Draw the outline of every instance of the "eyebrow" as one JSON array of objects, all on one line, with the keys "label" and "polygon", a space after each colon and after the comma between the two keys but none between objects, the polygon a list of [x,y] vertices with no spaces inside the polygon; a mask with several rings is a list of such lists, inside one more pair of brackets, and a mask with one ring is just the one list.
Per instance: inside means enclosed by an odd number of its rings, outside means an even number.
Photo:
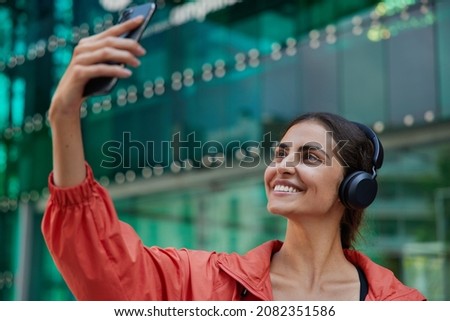
[{"label": "eyebrow", "polygon": [[[298,148],[297,152],[304,153],[305,151],[309,151],[312,150],[321,152],[329,161],[330,159],[330,157],[322,147],[322,145],[318,143],[310,142],[303,145]],[[289,143],[280,143],[278,146],[278,148],[285,149],[289,149],[293,145]]]}]

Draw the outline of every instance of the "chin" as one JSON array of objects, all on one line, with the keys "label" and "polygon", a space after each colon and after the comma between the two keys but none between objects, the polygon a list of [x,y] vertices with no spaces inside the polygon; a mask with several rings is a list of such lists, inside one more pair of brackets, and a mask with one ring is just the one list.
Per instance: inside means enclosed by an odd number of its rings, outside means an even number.
[{"label": "chin", "polygon": [[297,212],[298,214],[298,210],[290,210],[285,208],[287,207],[283,206],[279,207],[277,206],[273,206],[269,205],[267,208],[270,213],[276,215],[285,217],[289,217],[289,216],[294,214]]}]

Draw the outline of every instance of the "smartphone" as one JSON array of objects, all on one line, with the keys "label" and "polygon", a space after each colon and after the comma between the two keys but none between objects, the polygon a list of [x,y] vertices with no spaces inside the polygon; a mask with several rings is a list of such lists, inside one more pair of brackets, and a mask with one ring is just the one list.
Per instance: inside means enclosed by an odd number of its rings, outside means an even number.
[{"label": "smartphone", "polygon": [[[145,18],[144,22],[137,28],[121,36],[121,37],[133,39],[139,41],[150,20],[154,14],[156,9],[156,5],[153,1],[142,5],[138,5],[126,8],[121,14],[118,23],[121,23],[134,18],[138,16],[144,16]],[[83,95],[84,97],[96,95],[101,95],[109,93],[117,83],[118,78],[104,77],[97,77],[89,80],[85,86]]]}]

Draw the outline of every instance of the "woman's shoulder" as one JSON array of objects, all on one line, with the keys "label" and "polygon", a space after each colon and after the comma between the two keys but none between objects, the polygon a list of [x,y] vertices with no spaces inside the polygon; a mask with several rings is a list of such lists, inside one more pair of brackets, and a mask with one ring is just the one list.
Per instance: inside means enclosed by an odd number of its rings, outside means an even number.
[{"label": "woman's shoulder", "polygon": [[347,259],[353,264],[361,269],[367,279],[369,290],[366,300],[395,300],[404,301],[415,300],[419,301],[426,300],[425,296],[416,289],[408,286],[401,282],[391,270],[375,262],[368,256],[357,250],[344,250],[344,253]]}]

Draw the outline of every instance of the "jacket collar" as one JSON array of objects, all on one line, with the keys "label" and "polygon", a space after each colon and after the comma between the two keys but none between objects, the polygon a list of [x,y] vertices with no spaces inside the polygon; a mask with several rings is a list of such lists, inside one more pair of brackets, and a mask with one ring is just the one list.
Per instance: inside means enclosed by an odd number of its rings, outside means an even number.
[{"label": "jacket collar", "polygon": [[[280,250],[283,242],[277,240],[273,240],[264,243],[248,252],[243,256],[236,253],[222,255],[218,261],[218,266],[226,273],[241,284],[254,295],[262,300],[273,300],[272,288],[270,278],[270,264],[272,255]],[[361,268],[367,279],[369,287],[369,291],[366,300],[427,300],[418,290],[406,286],[399,281],[390,270],[375,263],[368,257],[360,252],[355,250],[344,250],[345,257],[354,265]]]},{"label": "jacket collar", "polygon": [[241,284],[254,295],[262,300],[273,300],[272,288],[270,278],[270,264],[272,255],[280,250],[283,243],[277,240],[273,240],[264,243],[246,253],[245,255],[240,255],[236,253],[222,255],[218,262],[218,266],[225,272]]}]

